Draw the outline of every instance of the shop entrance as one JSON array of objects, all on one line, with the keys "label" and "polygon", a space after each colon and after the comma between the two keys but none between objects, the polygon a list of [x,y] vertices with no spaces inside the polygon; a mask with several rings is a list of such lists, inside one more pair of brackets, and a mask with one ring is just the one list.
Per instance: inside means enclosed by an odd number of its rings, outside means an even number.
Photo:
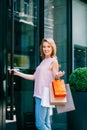
[{"label": "shop entrance", "polygon": [[33,92],[34,86],[32,81],[27,81],[25,80],[9,74],[9,70],[13,68],[25,73],[30,73],[30,74],[34,73],[36,67],[39,63],[40,62],[39,47],[40,41],[42,38],[42,32],[40,35],[39,20],[38,21],[39,17],[38,11],[40,14],[39,7],[41,3],[42,2],[40,2],[36,0],[30,1],[32,0],[12,0],[6,1],[4,0],[0,2],[0,19],[0,29],[1,27],[0,36],[0,130],[7,130],[11,129],[11,124],[14,123],[16,124],[12,126],[12,130],[16,129],[18,130],[31,129],[36,129],[35,127],[34,112],[34,103]]}]

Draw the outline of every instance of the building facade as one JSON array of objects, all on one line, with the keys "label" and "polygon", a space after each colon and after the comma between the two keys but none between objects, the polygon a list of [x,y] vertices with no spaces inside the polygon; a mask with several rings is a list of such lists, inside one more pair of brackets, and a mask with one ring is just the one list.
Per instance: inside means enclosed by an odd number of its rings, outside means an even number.
[{"label": "building facade", "polygon": [[[17,126],[18,130],[27,129],[31,128],[36,129],[34,126],[34,105],[33,92],[34,86],[32,81],[28,81],[15,77],[9,75],[9,69],[12,68],[18,69],[20,71],[26,73],[34,73],[35,69],[40,62],[41,61],[39,48],[42,38],[53,38],[57,46],[57,55],[59,63],[61,66],[60,70],[65,70],[65,76],[63,77],[66,83],[68,83],[68,79],[70,74],[75,68],[82,67],[87,67],[87,35],[86,37],[87,31],[87,0],[11,0],[5,1],[7,0],[1,0],[0,3],[0,30],[1,28],[0,37],[0,93],[0,97],[1,95],[0,102],[0,130],[6,130],[6,119],[12,119],[16,109]],[[55,130],[59,129],[64,130],[68,130],[67,125],[67,113],[60,114],[59,116],[54,108],[51,112],[52,129]]]}]

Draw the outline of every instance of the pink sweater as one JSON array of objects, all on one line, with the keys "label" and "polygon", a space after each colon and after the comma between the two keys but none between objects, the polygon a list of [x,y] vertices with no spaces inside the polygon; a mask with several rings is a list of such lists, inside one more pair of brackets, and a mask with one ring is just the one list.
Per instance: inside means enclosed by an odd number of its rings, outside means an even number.
[{"label": "pink sweater", "polygon": [[52,58],[44,59],[36,69],[35,74],[35,80],[34,93],[34,97],[42,98],[43,88],[45,87],[49,87],[51,83],[54,78],[52,72],[52,70],[50,68],[51,63],[56,60],[56,61],[58,60],[54,57]]}]

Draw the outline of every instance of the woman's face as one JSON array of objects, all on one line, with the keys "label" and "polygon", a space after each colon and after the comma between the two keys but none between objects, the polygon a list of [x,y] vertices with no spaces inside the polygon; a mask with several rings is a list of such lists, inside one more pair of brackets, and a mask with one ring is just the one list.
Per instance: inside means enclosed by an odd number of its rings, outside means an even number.
[{"label": "woman's face", "polygon": [[51,56],[52,52],[52,47],[48,42],[44,41],[43,44],[43,52],[45,56],[45,58],[49,58]]}]

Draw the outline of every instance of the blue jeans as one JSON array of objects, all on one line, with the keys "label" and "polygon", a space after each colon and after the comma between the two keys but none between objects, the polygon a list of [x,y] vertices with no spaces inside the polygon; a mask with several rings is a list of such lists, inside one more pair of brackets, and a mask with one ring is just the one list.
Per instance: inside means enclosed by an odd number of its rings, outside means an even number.
[{"label": "blue jeans", "polygon": [[39,98],[35,98],[35,116],[36,122],[36,126],[38,130],[51,130],[50,116],[50,108],[49,107],[45,107],[41,106],[41,99]]}]

